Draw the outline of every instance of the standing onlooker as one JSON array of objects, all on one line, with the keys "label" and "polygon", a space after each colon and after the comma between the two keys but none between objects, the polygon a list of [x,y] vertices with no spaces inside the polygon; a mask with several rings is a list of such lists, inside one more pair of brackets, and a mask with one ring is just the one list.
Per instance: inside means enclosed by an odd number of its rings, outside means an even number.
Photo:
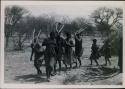
[{"label": "standing onlooker", "polygon": [[30,61],[32,61],[32,59],[34,52],[34,46],[35,46],[37,42],[37,38],[35,37],[32,42],[31,45],[31,52]]},{"label": "standing onlooker", "polygon": [[81,57],[83,52],[82,43],[82,38],[81,38],[79,33],[78,32],[75,36],[75,54],[77,58],[79,63],[79,67],[82,65],[81,62],[80,56]]},{"label": "standing onlooker", "polygon": [[109,40],[106,40],[104,44],[103,49],[105,60],[105,64],[106,66],[108,61],[111,66],[111,62],[109,58],[111,58],[111,46],[109,42]]},{"label": "standing onlooker", "polygon": [[120,42],[119,45],[120,43],[119,48],[119,54],[118,65],[120,69],[120,73],[124,72],[123,71],[123,40],[124,39],[120,38]]},{"label": "standing onlooker", "polygon": [[96,63],[96,65],[99,65],[97,60],[99,57],[99,51],[98,53],[99,48],[96,44],[97,40],[95,39],[93,39],[93,43],[91,49],[91,57],[90,55],[91,64],[92,66],[93,59]]}]

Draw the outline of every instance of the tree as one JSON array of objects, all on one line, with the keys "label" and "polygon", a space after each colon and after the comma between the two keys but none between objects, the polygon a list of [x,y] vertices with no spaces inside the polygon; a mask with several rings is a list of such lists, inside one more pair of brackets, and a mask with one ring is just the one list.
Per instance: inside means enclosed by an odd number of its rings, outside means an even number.
[{"label": "tree", "polygon": [[116,25],[116,24],[120,22],[120,21],[123,17],[123,13],[122,9],[118,8],[112,9],[104,7],[100,8],[99,8],[92,13],[92,18],[94,18],[96,24],[98,29],[102,34],[103,35],[107,36],[108,35],[109,37],[109,33],[112,31],[112,27]]},{"label": "tree", "polygon": [[84,34],[88,34],[87,35],[93,34],[93,29],[92,25],[89,20],[85,19],[87,18],[80,17],[75,19],[71,22],[72,27],[74,32],[76,32],[80,29],[84,29],[85,30],[80,33]]},{"label": "tree", "polygon": [[122,24],[123,16],[123,10],[119,8],[112,9],[104,7],[100,8],[99,8],[92,13],[92,18],[94,18],[96,25],[98,29],[98,32],[99,30],[104,38],[105,36],[107,41],[107,38],[110,42],[112,46],[111,47],[111,51],[112,55],[118,55],[119,45],[119,39],[122,38],[123,22]]},{"label": "tree", "polygon": [[23,50],[24,46],[24,42],[27,40],[29,35],[31,31],[28,29],[27,25],[27,21],[23,21],[25,20],[23,18],[19,23],[18,22],[14,28],[13,27],[14,33],[14,35],[12,35],[12,39],[14,46],[14,50]]},{"label": "tree", "polygon": [[5,9],[5,32],[6,44],[6,48],[8,45],[9,37],[13,35],[14,33],[14,31],[13,30],[17,23],[21,22],[19,21],[29,12],[27,10],[21,7],[15,6],[7,6]]}]

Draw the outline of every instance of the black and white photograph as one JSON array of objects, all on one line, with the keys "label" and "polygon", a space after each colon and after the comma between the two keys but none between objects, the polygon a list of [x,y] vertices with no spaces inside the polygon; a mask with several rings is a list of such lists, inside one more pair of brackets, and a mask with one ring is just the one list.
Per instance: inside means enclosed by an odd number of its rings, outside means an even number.
[{"label": "black and white photograph", "polygon": [[1,58],[1,67],[3,71],[3,83],[8,84],[28,84],[51,85],[111,85],[118,85],[123,86],[123,9],[124,1],[101,1],[103,2],[95,1],[75,1],[77,2],[69,1],[64,1],[60,2],[52,1],[42,2],[44,1],[38,1],[34,3],[28,2],[30,3],[12,1],[11,3],[5,2],[5,4],[3,0],[2,12],[3,11],[2,18],[3,22],[1,22],[3,28],[1,28],[1,54],[3,55]]}]

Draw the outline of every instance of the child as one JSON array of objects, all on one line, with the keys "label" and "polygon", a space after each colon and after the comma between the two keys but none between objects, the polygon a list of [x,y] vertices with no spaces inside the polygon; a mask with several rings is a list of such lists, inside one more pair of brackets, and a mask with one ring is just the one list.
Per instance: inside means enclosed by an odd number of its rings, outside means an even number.
[{"label": "child", "polygon": [[111,66],[111,61],[108,59],[111,58],[111,48],[108,40],[106,40],[106,41],[103,48],[105,60],[105,64],[106,66],[108,61]]},{"label": "child", "polygon": [[97,59],[99,58],[99,54],[98,50],[99,50],[98,46],[96,44],[97,40],[95,39],[93,39],[93,43],[91,49],[91,57],[90,55],[91,64],[92,66],[93,59],[96,63],[96,65],[99,65]]}]

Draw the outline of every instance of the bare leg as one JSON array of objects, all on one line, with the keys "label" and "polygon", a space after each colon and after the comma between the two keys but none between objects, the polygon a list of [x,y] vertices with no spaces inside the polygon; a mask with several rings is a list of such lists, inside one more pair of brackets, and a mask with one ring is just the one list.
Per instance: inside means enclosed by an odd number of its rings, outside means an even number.
[{"label": "bare leg", "polygon": [[49,71],[49,66],[46,66],[46,74],[48,80],[50,78]]},{"label": "bare leg", "polygon": [[56,74],[56,71],[57,59],[54,66],[54,71]]},{"label": "bare leg", "polygon": [[97,59],[94,59],[96,63],[96,65],[99,65]]},{"label": "bare leg", "polygon": [[70,64],[70,70],[72,68],[72,64]]},{"label": "bare leg", "polygon": [[49,79],[52,71],[52,67],[50,66],[48,66],[47,71],[47,78]]},{"label": "bare leg", "polygon": [[49,62],[50,68],[50,73],[51,75],[55,75],[55,67],[56,61],[55,57],[51,57],[50,60],[50,64]]},{"label": "bare leg", "polygon": [[32,61],[32,57],[34,52],[32,48],[31,56],[30,57],[30,61]]},{"label": "bare leg", "polygon": [[78,58],[79,64],[79,68],[81,65],[81,60],[79,56]]},{"label": "bare leg", "polygon": [[61,71],[61,60],[58,60],[59,66],[59,71]]},{"label": "bare leg", "polygon": [[105,65],[107,65],[107,58],[105,56]]},{"label": "bare leg", "polygon": [[108,57],[107,60],[111,66],[111,62]]},{"label": "bare leg", "polygon": [[67,65],[63,59],[63,64],[65,65],[66,71],[67,69]]},{"label": "bare leg", "polygon": [[91,59],[90,58],[91,64],[89,65],[92,65],[93,60]]},{"label": "bare leg", "polygon": [[75,67],[77,67],[77,62],[75,62]]},{"label": "bare leg", "polygon": [[37,71],[37,74],[42,74],[42,71],[41,71],[39,66],[37,65],[37,61],[34,61],[34,65]]}]

